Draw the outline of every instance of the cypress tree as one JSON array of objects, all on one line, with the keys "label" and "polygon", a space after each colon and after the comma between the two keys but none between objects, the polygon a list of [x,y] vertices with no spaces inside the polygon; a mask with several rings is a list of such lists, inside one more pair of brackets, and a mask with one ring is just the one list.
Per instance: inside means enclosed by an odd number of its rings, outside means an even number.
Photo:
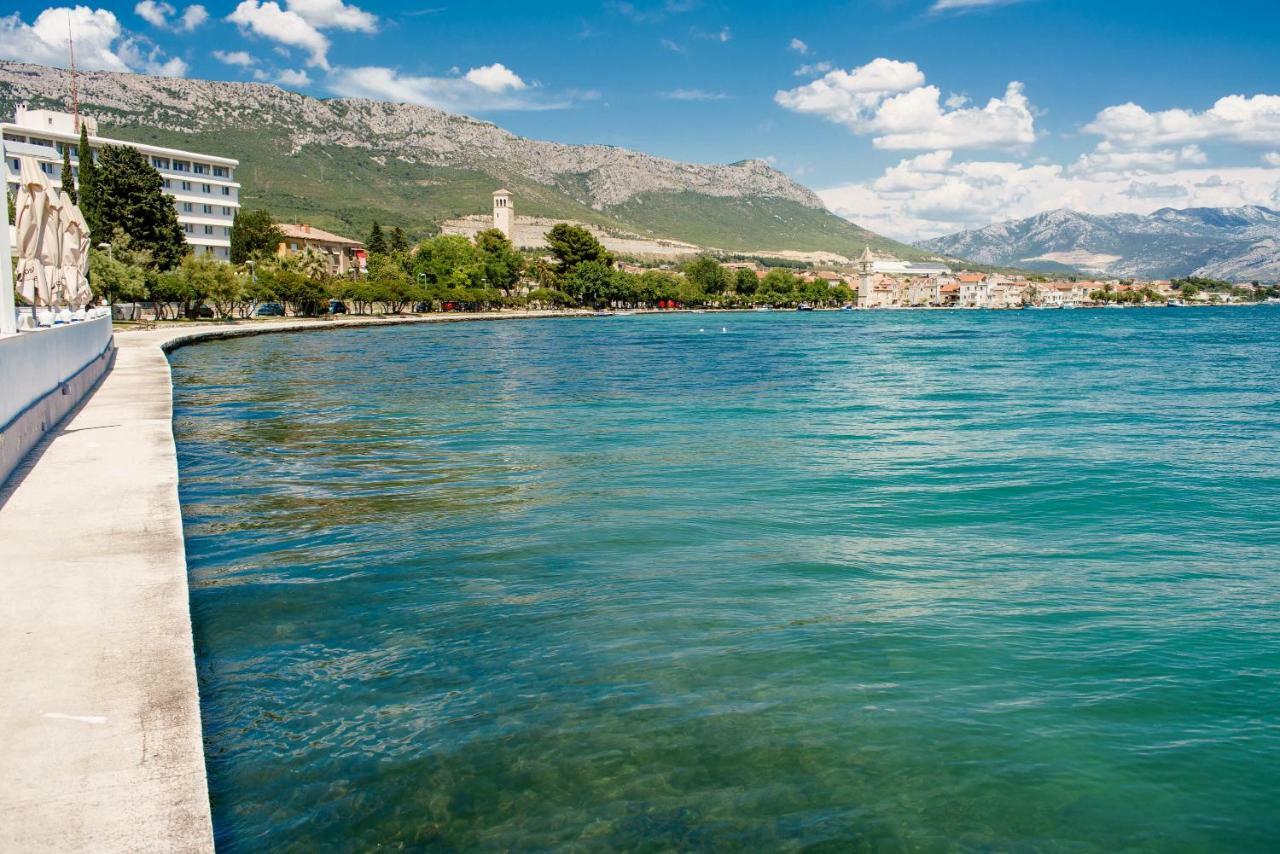
[{"label": "cypress tree", "polygon": [[407,238],[403,230],[397,226],[391,231],[390,246],[391,251],[396,252],[403,252],[408,250],[409,246]]},{"label": "cypress tree", "polygon": [[[82,123],[80,129],[80,137],[78,149],[79,186],[78,190],[79,206],[95,242],[104,239],[98,214],[96,179],[96,166],[93,154],[89,144],[86,125]],[[110,235],[104,237],[109,240]]]},{"label": "cypress tree", "polygon": [[72,204],[78,204],[76,186],[73,172],[70,160],[70,146],[64,144],[62,153],[61,182],[62,188],[67,194]]},{"label": "cypress tree", "polygon": [[388,248],[386,239],[378,222],[374,220],[366,247],[368,254],[385,254]]}]

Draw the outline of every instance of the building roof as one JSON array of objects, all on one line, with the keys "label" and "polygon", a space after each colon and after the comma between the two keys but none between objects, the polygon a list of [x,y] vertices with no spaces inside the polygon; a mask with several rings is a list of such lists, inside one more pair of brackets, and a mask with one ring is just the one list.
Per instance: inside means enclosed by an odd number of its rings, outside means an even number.
[{"label": "building roof", "polygon": [[959,291],[959,284],[949,284],[941,286],[940,290],[941,293],[955,293]]},{"label": "building roof", "polygon": [[318,242],[337,243],[358,247],[365,245],[360,241],[340,236],[306,224],[287,224],[283,223],[278,226],[287,238],[318,241]]},{"label": "building roof", "polygon": [[509,196],[513,195],[510,191],[504,188],[500,188],[493,193],[494,196],[503,195]]}]

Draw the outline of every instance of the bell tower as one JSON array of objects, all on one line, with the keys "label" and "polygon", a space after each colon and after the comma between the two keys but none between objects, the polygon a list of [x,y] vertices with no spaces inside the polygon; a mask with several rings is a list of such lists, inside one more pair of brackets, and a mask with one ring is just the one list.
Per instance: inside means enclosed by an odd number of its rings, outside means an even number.
[{"label": "bell tower", "polygon": [[874,260],[868,245],[858,260],[860,279],[858,291],[858,305],[862,307],[870,307],[872,300],[873,277],[874,271]]},{"label": "bell tower", "polygon": [[514,211],[512,193],[505,189],[500,189],[493,194],[493,227],[503,233],[510,240],[514,238]]}]

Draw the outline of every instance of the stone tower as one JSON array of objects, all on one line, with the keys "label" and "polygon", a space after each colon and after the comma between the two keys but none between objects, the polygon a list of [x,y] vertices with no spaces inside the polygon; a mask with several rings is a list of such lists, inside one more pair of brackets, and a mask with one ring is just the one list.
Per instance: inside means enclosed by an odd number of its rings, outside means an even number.
[{"label": "stone tower", "polygon": [[493,228],[499,230],[510,240],[514,240],[514,211],[512,193],[505,189],[500,189],[493,194]]},{"label": "stone tower", "polygon": [[872,293],[874,269],[874,260],[868,245],[858,260],[860,279],[858,291],[858,305],[866,307],[872,303]]}]

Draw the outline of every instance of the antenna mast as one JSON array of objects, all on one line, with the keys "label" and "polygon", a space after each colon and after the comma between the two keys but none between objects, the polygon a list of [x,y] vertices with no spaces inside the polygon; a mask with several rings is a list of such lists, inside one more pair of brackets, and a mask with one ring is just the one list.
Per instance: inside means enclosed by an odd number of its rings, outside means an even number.
[{"label": "antenna mast", "polygon": [[78,133],[80,129],[80,121],[78,107],[78,95],[77,74],[74,53],[74,42],[72,34],[71,19],[69,14],[67,15],[68,35],[68,40],[70,59],[72,107],[74,131]]}]

